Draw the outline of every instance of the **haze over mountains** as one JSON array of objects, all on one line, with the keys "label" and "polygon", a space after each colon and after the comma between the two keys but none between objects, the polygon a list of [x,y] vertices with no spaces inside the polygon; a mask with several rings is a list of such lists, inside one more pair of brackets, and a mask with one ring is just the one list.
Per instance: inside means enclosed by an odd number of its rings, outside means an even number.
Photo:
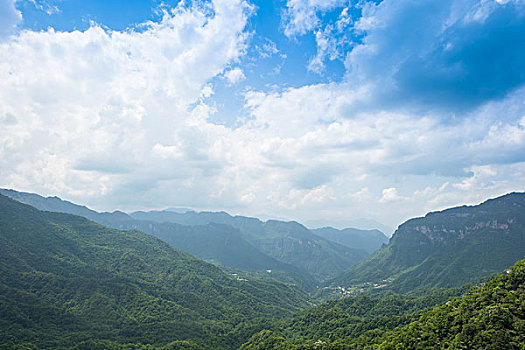
[{"label": "haze over mountains", "polygon": [[316,234],[299,223],[270,220],[264,222],[259,219],[239,216],[232,216],[224,212],[182,212],[164,211],[136,212],[129,214],[117,211],[112,213],[99,213],[84,207],[53,197],[45,198],[39,195],[8,190],[0,189],[0,193],[42,210],[68,213],[83,216],[101,224],[120,229],[138,229],[157,236],[173,246],[187,251],[201,258],[224,266],[251,272],[263,272],[267,275],[286,282],[298,284],[309,291],[320,283],[333,278],[386,242],[387,238],[378,231],[351,230],[343,232],[344,240],[333,239]]},{"label": "haze over mountains", "polygon": [[388,240],[384,233],[376,229],[372,230],[362,230],[353,228],[349,228],[338,230],[331,227],[325,227],[317,229],[313,229],[312,232],[320,236],[343,245],[363,250],[369,253],[371,253],[378,249],[378,246],[388,243]]}]

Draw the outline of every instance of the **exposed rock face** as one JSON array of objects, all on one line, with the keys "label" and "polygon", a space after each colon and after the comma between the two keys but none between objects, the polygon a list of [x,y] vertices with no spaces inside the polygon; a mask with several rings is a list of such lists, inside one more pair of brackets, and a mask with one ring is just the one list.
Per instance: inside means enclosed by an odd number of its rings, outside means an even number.
[{"label": "exposed rock face", "polygon": [[340,281],[346,284],[367,281],[378,281],[389,278],[393,279],[392,288],[401,291],[408,291],[413,289],[454,285],[476,281],[489,274],[500,271],[525,256],[525,193],[511,193],[501,197],[489,200],[477,206],[465,206],[429,213],[425,217],[412,219],[399,226],[388,245],[384,247],[363,262],[351,267]]}]

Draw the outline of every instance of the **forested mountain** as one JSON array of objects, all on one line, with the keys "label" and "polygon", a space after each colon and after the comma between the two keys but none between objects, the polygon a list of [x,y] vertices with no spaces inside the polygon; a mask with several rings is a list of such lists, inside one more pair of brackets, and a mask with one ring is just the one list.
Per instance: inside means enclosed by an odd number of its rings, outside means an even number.
[{"label": "forested mountain", "polygon": [[356,262],[363,259],[368,255],[364,250],[353,248],[336,243],[314,234],[304,226],[296,222],[287,222],[276,220],[269,220],[264,222],[254,218],[239,216],[232,216],[224,212],[194,212],[178,213],[166,211],[154,211],[150,212],[137,212],[130,214],[133,218],[163,222],[170,222],[188,225],[199,225],[213,223],[228,224],[240,230],[246,239],[266,254],[280,261],[294,266],[309,273],[321,281],[334,277]]},{"label": "forested mountain", "polygon": [[170,348],[221,349],[235,349],[259,327],[258,322],[288,315],[307,305],[306,295],[296,289],[274,282],[238,279],[223,272],[219,269],[169,245],[154,237],[136,230],[124,231],[107,228],[81,217],[60,213],[44,212],[0,195],[0,348],[13,348],[16,344],[31,343],[43,349],[56,349],[62,347],[95,348],[117,348],[119,344],[138,343],[162,346],[171,343]]},{"label": "forested mountain", "polygon": [[380,349],[419,349],[423,348],[432,349],[521,349],[525,348],[525,263],[523,259],[488,283],[480,287],[473,288],[466,293],[462,297],[453,299],[425,313],[419,320],[388,335],[387,341],[381,344]]},{"label": "forested mountain", "polygon": [[[73,211],[125,230],[111,229],[75,215],[41,211],[0,195],[0,349],[39,347],[45,349],[65,348],[86,349],[326,349],[431,349],[440,348],[489,349],[522,349],[525,345],[525,262],[520,262],[492,281],[470,290],[461,297],[442,303],[468,289],[464,284],[485,280],[525,256],[525,193],[512,193],[475,206],[465,206],[428,214],[424,217],[410,220],[400,226],[390,241],[367,259],[350,268],[338,283],[340,292],[357,291],[358,296],[331,301],[310,309],[306,294],[290,285],[303,283],[300,287],[311,288],[314,282],[306,271],[314,271],[317,276],[331,275],[327,268],[343,269],[348,248],[320,237],[296,222],[262,221],[220,213],[190,213],[190,217],[200,218],[189,225],[167,222],[174,212],[135,213],[131,216],[122,212],[98,213],[62,200],[12,192],[18,197],[50,210]],[[262,267],[286,273],[288,285],[269,280],[229,274],[165,243],[185,247],[186,251],[198,250],[202,256],[226,266],[244,263],[243,270],[257,272]],[[345,232],[325,228],[324,233],[339,235]],[[138,230],[144,230],[162,238],[164,242]],[[237,252],[229,257],[220,252]],[[366,294],[366,288],[376,292]]]},{"label": "forested mountain", "polygon": [[165,211],[136,212],[129,215],[122,212],[100,213],[54,197],[45,198],[35,194],[0,189],[0,193],[42,210],[70,213],[83,216],[101,224],[120,229],[138,229],[156,236],[178,248],[185,250],[199,257],[225,266],[252,272],[272,270],[271,276],[280,280],[300,285],[309,290],[319,283],[337,276],[353,264],[365,258],[368,253],[360,249],[356,249],[333,242],[314,234],[300,223],[271,220],[264,222],[258,219],[240,216],[232,216],[224,212],[181,212]]},{"label": "forested mountain", "polygon": [[360,296],[326,303],[310,310],[301,315],[275,325],[254,335],[241,349],[247,350],[258,349],[272,350],[309,349],[467,349],[523,349],[525,344],[525,262],[523,260],[481,287],[473,287],[460,297],[456,297],[436,307],[430,307],[461,291],[461,289],[438,290],[419,295],[402,295],[388,294],[381,297]]},{"label": "forested mountain", "polygon": [[427,214],[425,217],[412,219],[400,225],[388,244],[377,251],[365,260],[353,266],[340,278],[334,284],[348,286],[366,282],[387,285],[394,290],[403,292],[419,289],[438,287],[457,286],[470,282],[475,282],[484,277],[502,270],[525,256],[525,193],[513,193],[473,206],[464,206]]},{"label": "forested mountain", "polygon": [[228,225],[214,223],[192,226],[188,226],[165,222],[161,223],[132,219],[134,220],[123,220],[119,222],[114,222],[110,225],[122,229],[137,229],[151,234],[171,245],[195,255],[204,260],[227,267],[253,273],[263,274],[268,277],[297,286],[306,291],[313,291],[317,285],[314,277],[304,270],[282,262],[265,254],[245,239],[243,234],[239,230]]},{"label": "forested mountain", "polygon": [[372,230],[364,230],[352,228],[347,228],[340,230],[330,227],[325,227],[310,230],[317,235],[334,242],[350,247],[363,250],[371,254],[389,241],[388,237],[382,232],[376,229]]},{"label": "forested mountain", "polygon": [[63,200],[58,197],[43,197],[37,194],[17,191],[9,189],[0,189],[0,194],[13,199],[17,201],[34,207],[42,211],[58,212],[63,213],[67,213],[82,216],[94,221],[100,221],[103,215],[84,206],[79,205]]}]

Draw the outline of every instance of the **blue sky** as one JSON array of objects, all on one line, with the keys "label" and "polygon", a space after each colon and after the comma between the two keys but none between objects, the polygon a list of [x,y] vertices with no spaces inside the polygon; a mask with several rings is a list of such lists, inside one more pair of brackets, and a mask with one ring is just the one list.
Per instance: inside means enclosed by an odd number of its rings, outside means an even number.
[{"label": "blue sky", "polygon": [[66,198],[102,210],[132,210],[180,206],[204,210],[226,210],[232,213],[294,219],[313,225],[333,224],[340,227],[364,217],[395,227],[408,218],[454,205],[480,202],[487,198],[525,188],[525,2],[521,0],[368,1],[314,0],[255,1],[242,0],[182,1],[0,0],[0,186]]}]

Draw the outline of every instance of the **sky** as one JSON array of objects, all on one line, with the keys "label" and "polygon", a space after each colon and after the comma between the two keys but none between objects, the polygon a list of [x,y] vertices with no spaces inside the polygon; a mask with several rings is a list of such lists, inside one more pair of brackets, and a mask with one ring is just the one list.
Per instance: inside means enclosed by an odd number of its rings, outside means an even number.
[{"label": "sky", "polygon": [[60,197],[101,211],[118,209],[126,211],[183,207],[198,210],[223,210],[233,214],[296,220],[308,225],[344,227],[365,217],[394,228],[409,218],[456,205],[475,204],[511,191],[525,191],[525,0],[354,0],[183,0],[0,0],[0,187]]}]

